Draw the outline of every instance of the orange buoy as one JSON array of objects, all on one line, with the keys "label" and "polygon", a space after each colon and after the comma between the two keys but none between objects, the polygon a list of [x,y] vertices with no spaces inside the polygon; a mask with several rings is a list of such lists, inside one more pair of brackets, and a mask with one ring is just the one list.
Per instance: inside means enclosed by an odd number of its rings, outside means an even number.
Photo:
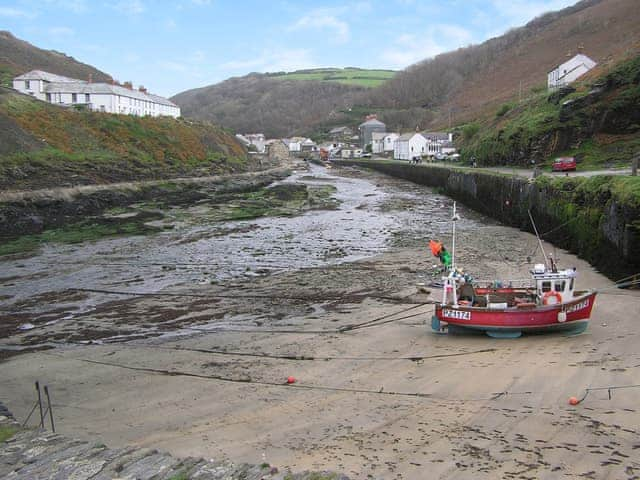
[{"label": "orange buoy", "polygon": [[291,376],[290,375],[287,379],[287,384],[292,384],[296,382],[296,381],[295,377]]},{"label": "orange buoy", "polygon": [[575,397],[573,396],[569,398],[569,404],[572,405],[578,405],[580,403],[578,399]]}]

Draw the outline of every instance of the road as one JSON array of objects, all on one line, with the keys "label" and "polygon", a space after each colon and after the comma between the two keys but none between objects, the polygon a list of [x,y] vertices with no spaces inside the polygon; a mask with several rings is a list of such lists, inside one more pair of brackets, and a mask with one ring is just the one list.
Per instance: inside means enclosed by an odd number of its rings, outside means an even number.
[{"label": "road", "polygon": [[[527,178],[532,178],[534,170],[526,168],[504,167],[478,167],[474,169],[470,167],[448,162],[428,162],[421,165],[435,166],[454,169],[467,170],[474,170],[480,172],[484,171],[519,176]],[[542,175],[554,177],[562,176],[577,177],[590,177],[600,175],[631,175],[631,168],[611,168],[609,169],[589,170],[581,171],[581,170],[570,172],[557,172],[541,171]],[[378,157],[373,160],[382,160],[389,161],[389,159]],[[404,161],[398,160],[399,163],[404,163]]]}]

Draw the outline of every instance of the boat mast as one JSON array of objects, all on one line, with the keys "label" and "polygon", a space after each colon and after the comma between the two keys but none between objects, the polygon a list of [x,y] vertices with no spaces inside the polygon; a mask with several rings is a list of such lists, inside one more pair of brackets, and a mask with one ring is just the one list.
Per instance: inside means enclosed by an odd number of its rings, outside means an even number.
[{"label": "boat mast", "polygon": [[456,203],[454,200],[453,206],[453,210],[452,225],[453,223],[452,232],[452,262],[451,267],[452,271],[455,271],[456,267],[455,258],[455,248],[456,226],[456,222],[460,217],[457,215],[456,210]]},{"label": "boat mast", "polygon": [[541,250],[544,258],[545,266],[548,268],[552,268],[549,264],[548,259],[539,235],[534,221],[530,210],[528,210],[528,214],[530,219],[539,244]]}]

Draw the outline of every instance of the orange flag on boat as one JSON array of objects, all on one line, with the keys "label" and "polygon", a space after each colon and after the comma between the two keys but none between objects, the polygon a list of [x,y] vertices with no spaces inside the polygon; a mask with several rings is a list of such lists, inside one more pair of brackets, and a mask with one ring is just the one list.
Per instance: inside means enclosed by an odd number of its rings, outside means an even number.
[{"label": "orange flag on boat", "polygon": [[433,256],[438,256],[442,250],[442,243],[437,241],[431,240],[429,242],[429,246]]}]

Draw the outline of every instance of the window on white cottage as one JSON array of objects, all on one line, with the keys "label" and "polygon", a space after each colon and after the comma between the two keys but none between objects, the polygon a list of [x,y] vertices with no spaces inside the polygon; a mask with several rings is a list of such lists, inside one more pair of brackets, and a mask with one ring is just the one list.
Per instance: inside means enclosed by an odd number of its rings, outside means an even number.
[{"label": "window on white cottage", "polygon": [[25,80],[25,89],[29,89],[31,88],[30,86],[30,82],[29,80]]}]

